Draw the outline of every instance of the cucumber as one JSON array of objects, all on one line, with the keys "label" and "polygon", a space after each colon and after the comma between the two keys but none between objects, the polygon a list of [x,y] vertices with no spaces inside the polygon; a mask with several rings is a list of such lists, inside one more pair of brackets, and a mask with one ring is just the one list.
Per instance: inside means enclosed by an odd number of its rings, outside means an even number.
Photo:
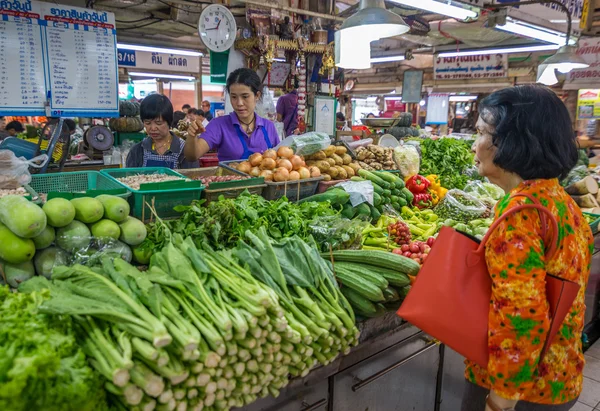
[{"label": "cucumber", "polygon": [[399,197],[398,202],[398,203],[400,207],[400,208],[408,205],[408,204],[406,199],[402,197]]},{"label": "cucumber", "polygon": [[377,311],[377,307],[370,301],[355,291],[347,287],[341,287],[341,291],[353,308],[362,315],[369,314],[375,314]]},{"label": "cucumber", "polygon": [[375,206],[379,206],[380,205],[382,201],[382,197],[376,192],[374,192],[373,195],[374,204]]},{"label": "cucumber", "polygon": [[[409,258],[385,251],[369,250],[339,250],[333,252],[334,261],[339,261],[359,263],[369,262],[369,266],[384,268],[411,275],[417,275],[420,269],[420,265],[415,261]],[[330,255],[327,253],[322,254],[323,258],[329,259]]]},{"label": "cucumber", "polygon": [[400,300],[400,297],[398,293],[395,289],[391,287],[387,287],[387,288],[383,290],[384,297],[386,298],[386,303],[398,301]]},{"label": "cucumber", "polygon": [[390,184],[376,175],[370,172],[363,169],[359,170],[359,176],[360,176],[369,180],[385,189],[389,189],[390,188]]},{"label": "cucumber", "polygon": [[361,215],[370,217],[371,213],[371,211],[369,205],[366,203],[360,203],[356,208],[356,212],[355,216],[359,216]]},{"label": "cucumber", "polygon": [[414,196],[412,192],[410,192],[410,190],[405,187],[405,188],[402,189],[402,192],[408,204],[412,204],[413,200],[414,200]]},{"label": "cucumber", "polygon": [[349,201],[350,196],[344,189],[340,188],[333,188],[322,193],[318,194],[302,199],[297,203],[310,202],[324,202],[329,201],[333,205],[343,205]]},{"label": "cucumber", "polygon": [[353,206],[352,206],[350,202],[347,202],[349,203],[344,204],[343,209],[342,207],[341,215],[346,218],[350,219],[354,218],[355,214],[355,210]]},{"label": "cucumber", "polygon": [[352,272],[360,276],[366,280],[379,287],[382,291],[386,289],[389,285],[388,281],[384,277],[377,273],[372,270],[363,270],[364,265],[345,262],[336,262],[335,264],[336,270],[339,269]]},{"label": "cucumber", "polygon": [[335,274],[340,283],[344,286],[352,289],[368,300],[375,302],[385,301],[381,288],[367,280],[360,275],[354,272],[335,266]]},{"label": "cucumber", "polygon": [[381,213],[377,207],[371,207],[371,218],[374,222],[378,221],[381,216]]}]

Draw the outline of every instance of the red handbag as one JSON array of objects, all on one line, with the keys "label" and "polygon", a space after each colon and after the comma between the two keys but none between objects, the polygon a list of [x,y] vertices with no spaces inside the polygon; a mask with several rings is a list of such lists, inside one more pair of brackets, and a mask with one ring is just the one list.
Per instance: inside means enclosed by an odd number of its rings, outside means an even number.
[{"label": "red handbag", "polygon": [[[485,246],[489,237],[505,217],[524,209],[538,209],[542,225],[543,238],[547,238],[546,233],[548,220],[552,230],[552,237],[547,248],[546,257],[549,261],[556,251],[558,235],[557,221],[551,212],[531,196],[518,194],[531,199],[536,204],[526,204],[512,208],[494,222],[480,242],[449,227],[442,228],[427,259],[397,314],[465,357],[484,368],[488,367],[488,324],[492,284],[485,260]],[[549,305],[551,321],[549,332],[542,351],[542,358],[571,308],[579,290],[579,284],[546,274],[546,292]]]}]

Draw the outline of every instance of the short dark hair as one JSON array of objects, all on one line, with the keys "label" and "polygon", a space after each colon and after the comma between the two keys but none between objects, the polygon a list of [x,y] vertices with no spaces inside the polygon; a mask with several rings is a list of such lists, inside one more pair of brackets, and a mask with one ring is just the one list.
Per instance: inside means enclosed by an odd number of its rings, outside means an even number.
[{"label": "short dark hair", "polygon": [[197,109],[195,108],[189,108],[187,113],[190,114],[197,114]]},{"label": "short dark hair", "polygon": [[192,107],[188,104],[184,104],[182,107],[182,110],[186,109],[190,109]]},{"label": "short dark hair", "polygon": [[25,130],[22,124],[18,121],[11,121],[6,125],[5,130],[14,130],[19,133],[24,131]]},{"label": "short dark hair", "polygon": [[64,125],[68,128],[69,132],[75,131],[76,129],[76,124],[74,120],[70,119],[65,119],[64,121]]},{"label": "short dark hair", "polygon": [[161,118],[170,125],[173,123],[173,107],[171,101],[166,96],[159,94],[152,94],[143,99],[140,106],[140,116],[142,120],[152,120],[157,118]]},{"label": "short dark hair", "polygon": [[576,164],[578,159],[578,147],[570,116],[565,105],[551,89],[538,85],[523,85],[503,89],[493,93],[482,101],[479,106],[480,118],[487,124],[494,127],[492,141],[497,150],[494,159],[494,163],[505,170],[515,173],[525,180],[540,179],[564,178]]},{"label": "short dark hair", "polygon": [[173,115],[173,121],[171,125],[172,127],[177,128],[178,126],[179,121],[185,119],[186,115],[183,111],[175,111]]},{"label": "short dark hair", "polygon": [[337,111],[336,116],[337,121],[345,121],[345,117],[343,113],[342,112],[338,112]]},{"label": "short dark hair", "polygon": [[229,94],[230,88],[233,84],[240,84],[248,86],[252,91],[255,95],[255,96],[262,92],[263,86],[261,81],[259,77],[255,71],[247,68],[239,68],[232,72],[227,79],[226,85],[226,89]]}]

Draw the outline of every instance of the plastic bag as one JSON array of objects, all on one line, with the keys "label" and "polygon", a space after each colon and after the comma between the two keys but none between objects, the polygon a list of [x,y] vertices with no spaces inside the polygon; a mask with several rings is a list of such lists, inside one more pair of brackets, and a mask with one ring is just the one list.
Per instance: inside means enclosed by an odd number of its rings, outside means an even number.
[{"label": "plastic bag", "polygon": [[[126,244],[120,241],[109,238],[101,238],[89,237],[89,246],[73,251],[71,264],[93,265],[100,264],[103,257],[108,257],[121,258],[127,262],[131,262],[133,256],[131,248]],[[86,240],[83,237],[81,239]]]},{"label": "plastic bag", "polygon": [[309,229],[317,244],[319,244],[323,252],[329,251],[330,247],[334,250],[339,249],[357,249],[361,248],[362,232],[371,222],[356,218],[351,220],[337,216],[323,216],[313,219],[309,225]]},{"label": "plastic bag", "polygon": [[277,115],[275,104],[268,87],[263,88],[262,98],[257,104],[255,110],[258,115],[271,121],[276,121]]},{"label": "plastic bag", "polygon": [[464,192],[471,194],[478,198],[488,198],[494,200],[500,200],[505,194],[503,189],[498,186],[494,184],[480,181],[471,181],[464,187]]},{"label": "plastic bag", "polygon": [[17,157],[11,150],[0,150],[0,189],[16,189],[30,182],[31,180],[31,175],[29,171],[29,167],[37,168],[41,168],[49,158],[46,154],[27,160],[23,157]]},{"label": "plastic bag", "polygon": [[418,174],[420,167],[420,158],[418,153],[417,148],[411,145],[405,145],[394,148],[393,158],[403,178]]},{"label": "plastic bag", "polygon": [[286,138],[281,142],[277,148],[281,146],[288,146],[292,148],[295,154],[305,156],[313,154],[325,149],[331,145],[331,138],[326,133],[314,132],[311,132],[300,135],[293,135]]},{"label": "plastic bag", "polygon": [[487,218],[491,216],[491,211],[485,203],[473,196],[457,189],[451,189],[446,195],[438,204],[435,208],[434,211],[440,219],[445,220],[449,219],[460,222],[467,223],[473,219]]}]

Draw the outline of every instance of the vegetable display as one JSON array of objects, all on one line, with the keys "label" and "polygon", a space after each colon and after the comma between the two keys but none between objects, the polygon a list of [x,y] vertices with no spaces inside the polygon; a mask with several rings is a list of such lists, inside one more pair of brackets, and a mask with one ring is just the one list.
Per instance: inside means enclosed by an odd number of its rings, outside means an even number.
[{"label": "vegetable display", "polygon": [[361,168],[358,162],[353,159],[344,146],[335,146],[331,145],[323,150],[317,152],[306,157],[309,166],[318,168],[325,181],[338,180],[344,180],[355,176]]},{"label": "vegetable display", "polygon": [[391,148],[382,147],[371,144],[366,147],[360,147],[356,149],[356,157],[360,166],[366,170],[370,171],[375,170],[395,170],[398,168],[393,156],[393,149]]},{"label": "vegetable display", "polygon": [[142,184],[153,183],[160,183],[170,181],[183,181],[184,179],[180,177],[166,174],[148,173],[150,174],[141,174],[124,177],[117,178],[117,180],[131,188],[135,190],[139,190]]},{"label": "vegetable display", "polygon": [[195,178],[197,180],[201,181],[204,186],[209,187],[211,183],[217,183],[233,181],[244,180],[251,178],[247,176],[241,176],[230,175],[226,176],[206,176]]},{"label": "vegetable display", "polygon": [[490,217],[492,214],[491,209],[483,202],[473,196],[466,193],[460,190],[454,189],[449,191],[443,200],[439,202],[435,209],[435,213],[442,219],[451,219],[465,223],[475,219],[486,218]]},{"label": "vegetable display", "polygon": [[2,386],[0,393],[0,409],[15,411],[43,410],[52,411],[101,411],[108,410],[102,382],[99,375],[88,365],[84,354],[76,340],[71,318],[59,318],[38,312],[38,306],[49,298],[49,291],[25,293],[25,292],[13,293],[5,286],[0,288],[0,354],[2,365],[0,369],[0,379]]},{"label": "vegetable display", "polygon": [[474,164],[473,156],[470,145],[461,140],[450,138],[441,138],[436,140],[432,139],[425,139],[420,142],[421,152],[421,160],[420,171],[422,175],[434,174],[440,176],[440,181],[442,186],[450,189],[454,188],[463,189],[470,178],[464,174],[468,167]]},{"label": "vegetable display", "polygon": [[276,151],[273,149],[269,149],[262,153],[255,153],[250,156],[247,161],[243,161],[239,163],[232,163],[228,165],[239,171],[254,177],[262,177],[269,182],[277,182],[294,181],[306,179],[314,177],[318,177],[322,174],[319,169],[315,167],[310,167],[301,156],[295,155],[293,149],[289,147],[283,146]]}]

